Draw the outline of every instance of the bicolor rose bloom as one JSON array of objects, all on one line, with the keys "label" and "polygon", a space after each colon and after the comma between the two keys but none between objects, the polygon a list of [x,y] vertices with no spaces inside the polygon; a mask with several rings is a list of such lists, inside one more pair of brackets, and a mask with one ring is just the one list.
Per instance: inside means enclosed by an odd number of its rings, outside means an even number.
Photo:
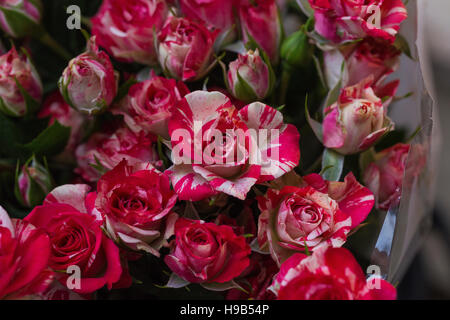
[{"label": "bicolor rose bloom", "polygon": [[258,202],[261,212],[258,225],[258,242],[262,250],[270,252],[274,260],[280,265],[295,252],[303,252],[307,250],[314,251],[323,246],[341,247],[346,241],[348,233],[366,219],[374,204],[374,197],[370,190],[360,185],[351,172],[343,182],[326,181],[319,174],[313,174],[303,177],[302,186],[286,186],[280,190],[269,189],[264,197],[259,197]]},{"label": "bicolor rose bloom", "polygon": [[247,292],[247,293],[239,289],[232,289],[227,292],[226,299],[229,300],[273,300],[276,298],[272,291],[268,290],[269,287],[272,283],[274,275],[278,273],[279,269],[273,260],[269,256],[256,253],[253,253],[250,258],[250,264],[246,271],[241,276],[242,281],[236,280]]},{"label": "bicolor rose bloom", "polygon": [[24,220],[45,230],[49,236],[51,245],[49,265],[55,272],[57,280],[63,285],[67,285],[69,275],[68,268],[78,267],[81,273],[80,285],[70,289],[77,293],[84,294],[91,293],[105,286],[110,289],[124,276],[120,260],[119,249],[103,232],[101,227],[103,222],[99,213],[95,209],[95,193],[88,194],[89,187],[85,185],[63,185],[53,190],[45,199],[43,205],[35,207],[32,211]]},{"label": "bicolor rose bloom", "polygon": [[122,114],[127,125],[135,132],[143,130],[163,137],[168,139],[168,120],[172,115],[172,111],[185,95],[189,93],[189,90],[183,82],[152,75],[150,79],[136,84],[131,87],[128,94],[120,103],[117,109],[112,112]]},{"label": "bicolor rose bloom", "polygon": [[251,36],[261,48],[265,51],[273,64],[277,64],[279,59],[279,49],[281,45],[282,37],[282,26],[278,12],[278,8],[275,0],[244,0],[240,2],[239,12],[244,43],[245,42],[249,41]]},{"label": "bicolor rose bloom", "polygon": [[82,137],[82,127],[84,123],[84,116],[69,106],[61,95],[59,91],[53,91],[45,100],[41,109],[38,114],[38,118],[49,118],[49,127],[56,121],[65,126],[71,129],[69,140],[66,146],[65,151],[71,156]]},{"label": "bicolor rose bloom", "polygon": [[[99,132],[92,135],[86,143],[79,146],[76,150],[76,156],[78,167],[75,172],[79,174],[87,181],[92,182],[97,181],[100,177],[99,171],[106,171],[110,170],[120,163],[123,159],[127,160],[129,165],[134,165],[143,162],[158,165],[159,159],[155,144],[156,140],[156,136],[143,132],[135,133],[126,127],[121,127],[111,134],[107,134]],[[100,170],[96,170],[93,166],[100,166]]]},{"label": "bicolor rose bloom", "polygon": [[340,1],[326,0],[308,0],[314,10],[315,24],[315,29],[319,34],[335,43],[345,42],[367,37],[382,38],[387,40],[393,42],[402,22],[407,18],[407,10],[402,0],[344,0]]},{"label": "bicolor rose bloom", "polygon": [[396,300],[396,289],[388,282],[378,277],[374,276],[366,280],[365,275],[354,257],[347,249],[341,248],[328,248],[324,247],[314,252],[310,257],[304,254],[298,253],[289,258],[281,267],[273,282],[271,289],[277,294],[278,300]]},{"label": "bicolor rose bloom", "polygon": [[42,83],[38,74],[31,62],[26,55],[19,55],[14,46],[10,51],[0,57],[0,111],[7,115],[15,117],[21,117],[29,113],[34,111],[35,106],[27,104],[26,94],[34,100],[36,105],[40,104],[43,93]]},{"label": "bicolor rose bloom", "polygon": [[234,0],[227,1],[219,0],[181,0],[180,5],[183,15],[187,18],[204,22],[211,28],[217,29],[224,33],[225,37],[230,32],[232,36],[237,33],[232,31],[235,26],[235,20],[233,10]]},{"label": "bicolor rose bloom", "polygon": [[43,230],[36,228],[29,222],[16,219],[10,219],[7,212],[0,205],[0,299],[19,299],[26,296],[43,293],[51,283],[53,279],[53,273],[48,267],[50,255],[50,241],[48,236]]},{"label": "bicolor rose bloom", "polygon": [[172,211],[177,199],[176,195],[170,188],[170,181],[167,176],[147,164],[141,164],[130,167],[125,160],[101,177],[97,185],[97,197],[94,205],[104,218],[106,231],[109,237],[115,241],[137,251],[141,250],[159,256],[159,250],[169,237],[173,235],[174,227],[178,215]]},{"label": "bicolor rose bloom", "polygon": [[41,22],[42,8],[41,0],[0,0],[0,27],[9,37],[19,38],[31,35],[35,32]]},{"label": "bicolor rose bloom", "polygon": [[401,194],[403,180],[406,167],[406,163],[410,149],[410,145],[399,143],[376,154],[375,158],[375,162],[371,163],[366,169],[363,176],[363,182],[375,193],[377,207],[384,210],[388,210],[390,206],[399,202]]},{"label": "bicolor rose bloom", "polygon": [[196,91],[187,95],[178,106],[169,122],[169,132],[171,136],[172,149],[172,161],[174,165],[170,169],[172,183],[181,200],[197,201],[211,196],[221,192],[244,200],[246,195],[253,185],[277,178],[290,171],[298,165],[300,157],[299,140],[299,134],[295,126],[283,123],[283,117],[281,113],[273,108],[259,102],[250,104],[238,111],[226,96],[218,92]]},{"label": "bicolor rose bloom", "polygon": [[16,197],[21,204],[26,207],[31,208],[42,203],[42,201],[45,197],[53,188],[53,180],[47,166],[42,164],[33,156],[23,165],[17,176],[15,189]]},{"label": "bicolor rose bloom", "polygon": [[68,66],[64,71],[60,79],[58,84],[62,95],[68,104],[78,111],[91,115],[104,111],[113,101],[116,96],[118,89],[118,73],[115,71],[108,55],[98,49],[95,36],[89,40],[86,52],[78,56],[70,61]]},{"label": "bicolor rose bloom", "polygon": [[258,49],[255,51],[249,51],[245,54],[239,54],[238,59],[230,63],[227,78],[228,86],[233,96],[242,101],[251,102],[264,99],[270,92],[271,83],[270,82],[269,68],[260,56]]},{"label": "bicolor rose bloom", "polygon": [[201,24],[185,18],[171,17],[164,26],[159,34],[159,44],[158,49],[160,65],[167,74],[176,79],[184,81],[192,81],[200,79],[210,70],[214,63],[213,48],[217,35],[217,31],[211,31]]},{"label": "bicolor rose bloom", "polygon": [[[375,93],[373,89],[370,85],[373,79],[369,78],[353,86],[347,87],[342,90],[337,102],[325,109],[323,124],[323,143],[327,148],[334,149],[338,152],[345,155],[358,153],[365,150],[370,147],[383,135],[387,132],[393,129],[393,124],[390,119],[386,116],[388,102],[383,103],[381,99]],[[395,90],[388,94],[394,94]]]},{"label": "bicolor rose bloom", "polygon": [[173,243],[173,248],[170,254],[165,257],[164,261],[173,272],[182,278],[192,283],[223,283],[231,281],[242,273],[249,266],[249,257],[251,250],[244,237],[235,235],[231,227],[223,225],[219,226],[213,223],[207,223],[197,220],[190,220],[183,218],[179,218],[175,225],[175,239]]},{"label": "bicolor rose bloom", "polygon": [[168,6],[164,0],[104,0],[98,12],[92,19],[92,34],[98,37],[98,44],[106,50],[115,58],[121,61],[130,62],[136,62],[147,65],[155,65],[157,62],[157,56],[154,44],[154,32],[158,33],[162,27],[168,15]]}]

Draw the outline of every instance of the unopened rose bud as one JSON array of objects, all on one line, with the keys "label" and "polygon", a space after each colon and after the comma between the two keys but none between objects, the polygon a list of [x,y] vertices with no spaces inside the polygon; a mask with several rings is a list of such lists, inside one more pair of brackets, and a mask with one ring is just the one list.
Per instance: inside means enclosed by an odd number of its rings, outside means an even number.
[{"label": "unopened rose bud", "polygon": [[26,162],[18,173],[16,179],[16,183],[15,192],[17,200],[24,206],[30,208],[34,207],[37,205],[41,204],[46,195],[53,189],[53,181],[47,167],[37,161],[34,156]]},{"label": "unopened rose bud", "polygon": [[99,50],[95,41],[95,36],[89,40],[87,51],[70,61],[68,67],[64,70],[63,74],[58,83],[61,93],[68,104],[79,111],[90,115],[100,113],[110,106],[116,96],[118,88],[118,75],[115,71],[109,57],[106,53]]},{"label": "unopened rose bud", "polygon": [[281,53],[282,60],[286,62],[289,66],[294,67],[304,67],[308,65],[311,59],[313,54],[314,48],[309,42],[306,30],[302,28],[302,29],[292,34],[282,42]]},{"label": "unopened rose bud", "polygon": [[31,62],[25,54],[19,55],[14,47],[8,52],[0,57],[0,111],[7,115],[17,117],[22,117],[36,109],[41,101],[43,88],[39,76]]},{"label": "unopened rose bud", "polygon": [[270,83],[269,68],[260,56],[258,50],[254,51],[256,52],[250,51],[243,55],[239,55],[238,59],[230,63],[227,78],[229,88],[234,97],[245,102],[251,102],[264,99],[270,92],[271,83]]},{"label": "unopened rose bud", "polygon": [[31,35],[38,31],[42,13],[42,4],[40,0],[0,0],[0,28],[8,35],[15,38],[19,38]]}]

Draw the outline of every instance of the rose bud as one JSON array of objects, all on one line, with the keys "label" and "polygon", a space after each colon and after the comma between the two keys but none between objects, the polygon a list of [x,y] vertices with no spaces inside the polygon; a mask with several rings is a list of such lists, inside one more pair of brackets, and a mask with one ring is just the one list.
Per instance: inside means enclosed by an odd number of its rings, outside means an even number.
[{"label": "rose bud", "polygon": [[42,201],[49,192],[53,189],[54,185],[53,180],[45,162],[45,166],[38,162],[33,155],[22,167],[16,178],[16,184],[15,191],[17,200],[25,207],[31,208],[42,203]]},{"label": "rose bud", "polygon": [[15,219],[10,219],[7,212],[0,205],[0,300],[4,299],[9,300],[24,298],[43,293],[51,283],[53,279],[53,272],[48,268],[48,264],[51,250],[49,238],[45,232],[41,229],[37,229],[33,225],[26,221]]},{"label": "rose bud", "polygon": [[313,55],[314,50],[314,46],[309,43],[309,39],[306,33],[306,25],[299,30],[295,32],[283,41],[281,48],[281,57],[284,62],[288,64],[288,66],[293,67],[299,68],[308,66],[310,62]]},{"label": "rose bud", "polygon": [[234,1],[212,0],[207,1],[201,0],[181,0],[179,1],[182,13],[186,18],[203,22],[212,29],[216,29],[220,30],[225,42],[231,42],[235,37],[237,33],[235,29],[236,25],[233,9]]},{"label": "rose bud", "polygon": [[242,0],[240,6],[239,12],[240,16],[243,38],[244,42],[248,42],[251,36],[259,46],[269,57],[271,62],[276,65],[278,63],[279,55],[279,50],[282,38],[282,27],[278,11],[277,5],[275,0]]},{"label": "rose bud", "polygon": [[402,22],[407,18],[407,11],[405,6],[401,0],[387,0],[371,1],[371,5],[367,5],[367,1],[344,0],[336,1],[308,0],[314,12],[315,22],[315,30],[323,37],[335,43],[341,43],[367,37],[367,36],[386,39],[392,43],[393,42]]},{"label": "rose bud", "polygon": [[371,163],[366,169],[363,176],[363,181],[374,193],[376,197],[376,202],[377,208],[384,210],[388,210],[391,205],[397,204],[400,199],[403,179],[405,174],[406,162],[410,149],[410,145],[400,143],[380,152],[375,155],[375,162]]},{"label": "rose bud", "polygon": [[156,76],[152,74],[150,79],[136,84],[131,87],[128,94],[119,104],[117,109],[113,110],[113,113],[123,114],[126,124],[135,132],[143,130],[163,137],[168,139],[168,121],[172,114],[172,111],[185,95],[189,93],[189,90],[183,82]]},{"label": "rose bud", "polygon": [[271,85],[271,81],[269,72],[269,68],[260,56],[257,48],[256,51],[249,51],[244,55],[239,54],[238,59],[230,63],[227,77],[228,87],[235,98],[242,101],[247,102],[261,101],[270,94]]},{"label": "rose bud", "polygon": [[129,277],[121,263],[119,248],[103,232],[102,227],[103,223],[101,216],[95,208],[95,193],[88,194],[89,186],[81,184],[77,185],[64,185],[56,188],[45,199],[43,205],[35,207],[24,220],[31,223],[37,227],[44,229],[50,238],[51,248],[49,263],[50,268],[55,271],[55,277],[62,285],[66,286],[71,282],[69,278],[74,267],[78,267],[79,275],[79,285],[72,283],[74,287],[70,289],[79,294],[86,294],[94,292],[106,286],[110,290],[125,277]]},{"label": "rose bud", "polygon": [[82,137],[82,127],[85,120],[82,114],[81,114],[69,106],[61,95],[59,91],[53,91],[45,100],[41,109],[38,114],[38,118],[49,118],[49,125],[52,125],[56,121],[57,121],[64,126],[71,128],[70,138],[65,149],[65,154],[68,157],[73,158],[72,154]]},{"label": "rose bud", "polygon": [[41,20],[42,10],[42,4],[40,0],[0,0],[0,28],[9,36],[15,38],[20,38],[31,35],[38,31],[40,27],[39,25]]},{"label": "rose bud", "polygon": [[99,50],[96,44],[95,36],[89,40],[86,52],[71,60],[60,79],[58,84],[62,95],[68,104],[78,111],[85,113],[89,115],[97,114],[105,110],[113,101],[116,96],[118,88],[118,75],[113,68],[113,66],[107,54]]},{"label": "rose bud", "polygon": [[328,148],[334,149],[338,152],[345,155],[358,153],[365,150],[371,146],[384,134],[392,129],[393,125],[391,121],[386,115],[386,109],[387,105],[383,105],[382,101],[374,92],[370,85],[372,79],[368,78],[353,86],[347,87],[342,90],[337,102],[325,109],[325,115],[323,123],[323,143]]},{"label": "rose bud", "polygon": [[346,241],[348,233],[366,219],[374,204],[374,197],[370,190],[360,185],[351,172],[343,182],[337,182],[325,181],[319,174],[313,174],[303,177],[303,181],[300,186],[286,186],[280,190],[269,189],[264,197],[259,197],[257,202],[262,213],[259,218],[258,229],[258,242],[261,250],[270,252],[276,263],[280,265],[294,253],[299,252],[313,251],[322,246],[341,247]]},{"label": "rose bud", "polygon": [[39,76],[29,58],[25,54],[19,55],[14,46],[10,51],[0,57],[0,111],[7,115],[15,117],[21,117],[34,111],[39,107],[42,98],[43,90],[42,84]]},{"label": "rose bud", "polygon": [[175,239],[173,243],[173,248],[170,254],[165,257],[164,261],[173,272],[185,280],[194,283],[223,283],[231,281],[242,273],[249,266],[249,257],[251,250],[244,237],[235,235],[231,227],[223,225],[219,226],[213,223],[207,223],[197,220],[190,220],[183,218],[179,218],[175,225]]},{"label": "rose bud", "polygon": [[[373,77],[373,86],[379,86],[388,75],[394,72],[398,68],[401,51],[396,48],[386,40],[371,38],[367,38],[362,41],[346,49],[341,50],[341,52],[331,51],[324,52],[324,67],[328,74],[332,73],[339,76],[331,76],[331,78],[339,78],[342,73],[342,67],[343,57],[345,60],[345,68],[344,72],[345,76],[344,83],[347,86],[354,85],[371,76]],[[330,87],[335,86],[331,82]]]},{"label": "rose bud", "polygon": [[136,62],[147,65],[155,65],[157,62],[156,50],[154,44],[154,33],[158,33],[162,27],[168,15],[168,7],[165,0],[104,0],[98,12],[92,19],[92,34],[97,37],[98,45],[102,47],[111,55],[119,61],[130,62]]},{"label": "rose bud", "polygon": [[81,175],[87,182],[94,182],[98,180],[103,173],[112,169],[116,166],[123,160],[127,160],[129,165],[135,165],[141,163],[149,163],[157,167],[160,166],[160,160],[157,153],[155,144],[157,137],[142,131],[135,133],[126,127],[121,127],[109,134],[101,132],[95,133],[91,136],[87,142],[78,146],[75,152],[78,166],[75,170],[76,173]]},{"label": "rose bud", "polygon": [[218,32],[210,31],[201,24],[195,22],[184,18],[171,17],[161,31],[159,35],[159,61],[165,73],[174,79],[185,81],[193,81],[201,78],[206,75],[214,64],[213,48]]},{"label": "rose bud", "polygon": [[165,243],[168,238],[173,235],[175,222],[179,216],[172,211],[178,197],[170,188],[170,180],[166,175],[148,165],[142,164],[132,167],[125,160],[101,177],[97,185],[97,196],[94,207],[104,216],[106,234],[116,242],[136,251],[142,250],[159,257],[159,250]]},{"label": "rose bud", "polygon": [[396,300],[396,289],[388,282],[378,277],[374,277],[367,279],[362,269],[349,250],[342,248],[336,248],[324,247],[314,252],[310,257],[304,254],[298,253],[289,258],[281,267],[279,272],[275,277],[271,289],[277,296],[278,300]]}]

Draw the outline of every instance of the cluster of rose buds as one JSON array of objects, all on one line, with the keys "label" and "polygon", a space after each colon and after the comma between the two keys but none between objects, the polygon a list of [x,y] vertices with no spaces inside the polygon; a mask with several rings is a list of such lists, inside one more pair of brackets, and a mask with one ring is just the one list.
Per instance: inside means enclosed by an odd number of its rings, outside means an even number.
[{"label": "cluster of rose buds", "polygon": [[[310,0],[301,4],[311,9],[308,21],[289,34],[284,34],[283,15],[290,12],[286,1],[264,0],[104,0],[92,22],[86,50],[67,62],[54,92],[46,92],[27,52],[12,49],[0,56],[0,120],[22,126],[34,118],[41,125],[69,127],[68,141],[59,154],[45,154],[46,148],[31,149],[37,142],[22,145],[27,155],[18,157],[14,192],[17,204],[32,211],[22,219],[12,219],[0,205],[0,298],[92,298],[97,290],[128,288],[134,284],[129,263],[148,254],[159,265],[144,272],[165,269],[155,279],[168,281],[157,285],[175,290],[195,283],[207,290],[222,291],[227,299],[396,299],[396,289],[381,278],[374,289],[349,249],[342,248],[375,209],[386,210],[400,201],[410,145],[401,142],[381,151],[377,142],[395,127],[388,115],[388,107],[393,101],[400,81],[386,81],[397,69],[401,52],[394,44],[401,22],[407,18],[406,8],[400,0],[357,1]],[[12,37],[25,37],[40,21],[43,8],[39,1],[0,0],[0,28]],[[299,83],[312,88],[316,106],[314,117],[303,111],[305,89]],[[306,126],[311,126],[321,144],[310,149],[302,144]],[[324,164],[322,169],[305,167],[305,153],[310,158],[319,150],[325,150],[315,162]],[[381,12],[380,25],[374,24],[366,3],[370,2]],[[79,271],[79,284],[68,286],[73,266]],[[357,156],[363,165],[356,168],[350,163],[342,170],[344,160]],[[51,140],[45,131],[38,143]]]}]

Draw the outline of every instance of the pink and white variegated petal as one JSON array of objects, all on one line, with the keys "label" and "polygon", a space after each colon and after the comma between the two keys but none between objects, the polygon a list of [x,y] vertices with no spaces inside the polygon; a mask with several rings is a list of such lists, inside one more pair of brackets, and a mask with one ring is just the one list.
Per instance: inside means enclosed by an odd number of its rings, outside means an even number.
[{"label": "pink and white variegated petal", "polygon": [[179,200],[183,200],[198,201],[217,194],[217,192],[212,188],[210,184],[205,178],[193,171],[192,165],[174,165],[165,172],[170,176],[170,178],[175,191],[178,195]]},{"label": "pink and white variegated petal", "polygon": [[4,207],[0,206],[0,226],[8,229],[11,233],[12,237],[15,237],[15,233],[13,225],[11,220],[7,212],[2,208]]},{"label": "pink and white variegated petal", "polygon": [[248,169],[244,173],[238,177],[231,180],[222,177],[210,171],[203,167],[198,165],[194,165],[193,170],[200,175],[206,180],[207,180],[212,188],[218,192],[222,192],[226,194],[230,195],[242,200],[245,200],[247,194],[250,190],[253,185],[257,182],[260,175],[261,169],[260,165],[249,165]]},{"label": "pink and white variegated petal", "polygon": [[332,108],[331,112],[326,115],[323,124],[323,139],[324,145],[328,148],[340,148],[344,145],[345,141],[345,134],[341,127],[339,123],[339,110],[337,107],[333,109]]},{"label": "pink and white variegated petal", "polygon": [[189,111],[185,112],[187,117],[192,121],[200,121],[209,120],[217,115],[217,109],[224,105],[229,104],[230,102],[229,98],[223,94],[219,92],[195,91],[185,96],[187,102],[189,107]]},{"label": "pink and white variegated petal", "polygon": [[368,215],[374,206],[375,200],[373,193],[367,188],[363,186],[358,182],[353,174],[351,172],[345,177],[344,182],[329,182],[328,191],[329,195],[338,202],[340,211],[351,217],[351,228],[353,229],[366,219]]},{"label": "pink and white variegated petal", "polygon": [[300,136],[296,127],[292,125],[287,125],[283,123],[283,115],[275,109],[262,103],[257,102],[246,106],[239,111],[240,118],[245,122],[250,130],[255,130],[257,138],[257,142],[261,156],[261,177],[257,180],[260,183],[278,178],[290,171],[298,165],[300,160],[300,149],[299,144]]},{"label": "pink and white variegated petal", "polygon": [[76,209],[81,212],[86,213],[87,211],[85,204],[85,200],[90,188],[88,185],[82,184],[68,184],[56,188],[48,194],[44,201],[44,204],[59,203],[66,204],[70,205]]},{"label": "pink and white variegated petal", "polygon": [[387,132],[391,130],[391,127],[385,127],[372,133],[365,138],[363,140],[359,146],[358,147],[361,151],[365,150],[369,148],[380,138]]},{"label": "pink and white variegated petal", "polygon": [[119,232],[118,236],[123,243],[128,247],[136,251],[144,251],[158,257],[160,256],[159,252],[146,243],[141,240],[127,235]]}]

